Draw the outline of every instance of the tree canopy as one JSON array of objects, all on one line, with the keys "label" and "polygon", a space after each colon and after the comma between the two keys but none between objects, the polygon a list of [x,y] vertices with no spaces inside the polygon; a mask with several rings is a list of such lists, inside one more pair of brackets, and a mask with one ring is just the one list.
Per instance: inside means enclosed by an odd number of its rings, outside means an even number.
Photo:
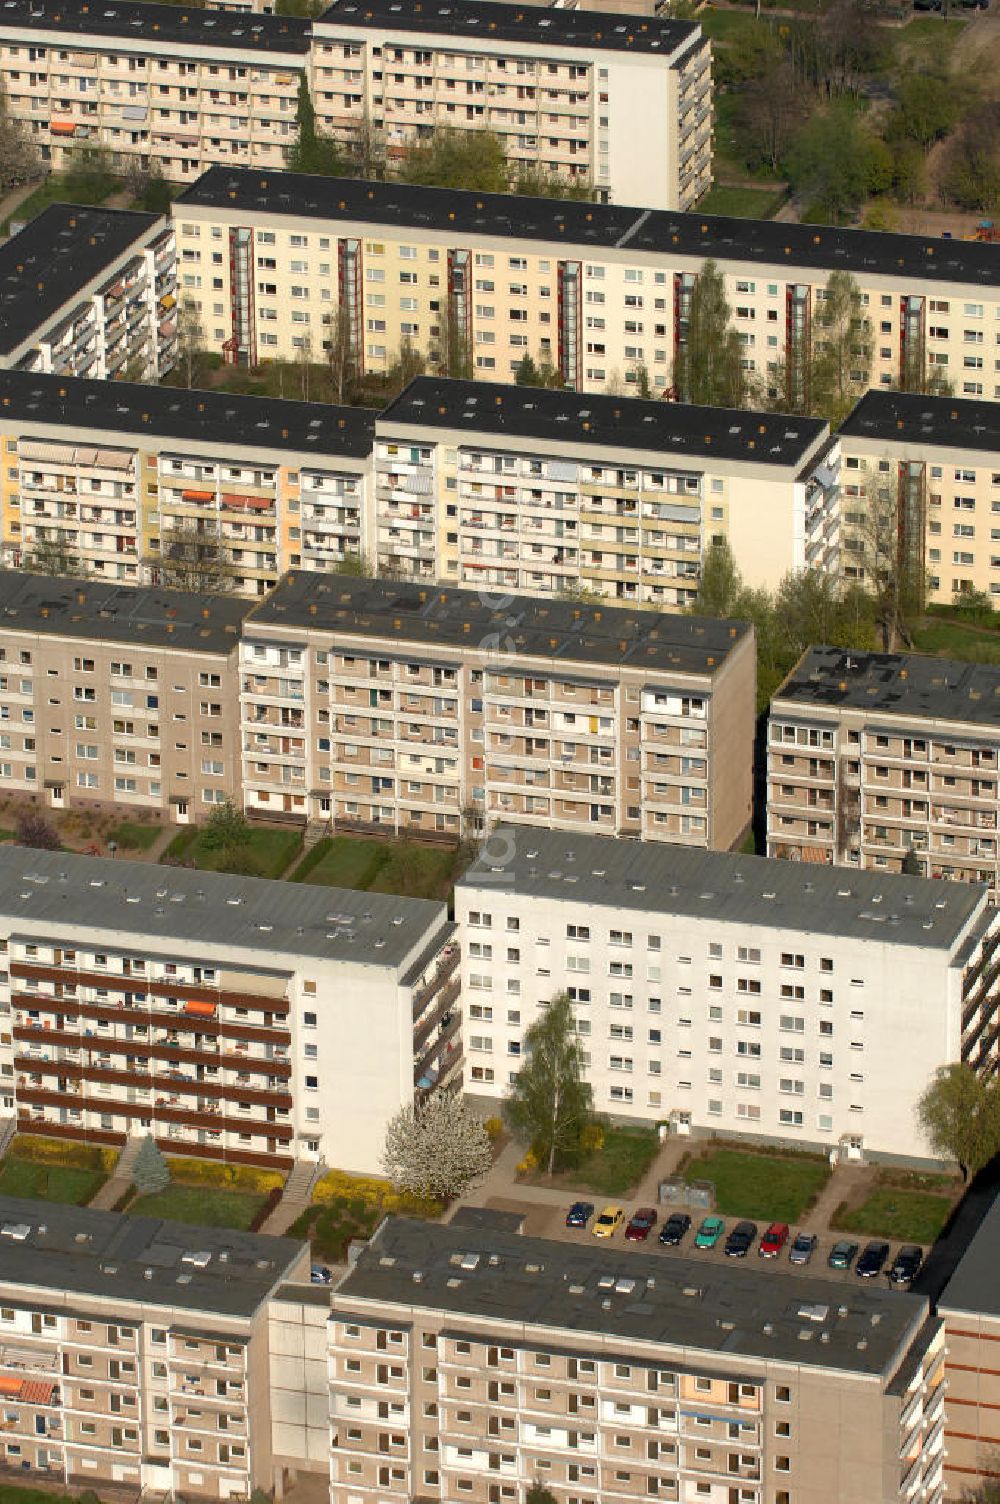
[{"label": "tree canopy", "polygon": [[936,1154],[957,1161],[965,1176],[977,1174],[1000,1150],[1000,1081],[995,1077],[983,1077],[965,1063],[955,1063],[939,1069],[921,1097],[917,1107],[918,1120]]},{"label": "tree canopy", "polygon": [[462,1195],[485,1176],[492,1163],[492,1148],[483,1121],[460,1094],[437,1090],[421,1104],[406,1104],[388,1123],[381,1165],[395,1185],[416,1195],[446,1199]]},{"label": "tree canopy", "polygon": [[590,1118],[592,1092],[582,1076],[583,1060],[570,1001],[566,992],[553,997],[540,1016],[531,1025],[524,1036],[522,1064],[503,1104],[504,1116],[513,1133],[533,1150],[540,1163],[545,1163],[550,1175],[560,1162],[571,1163],[579,1149],[581,1135]]},{"label": "tree canopy", "polygon": [[726,299],[723,275],[715,262],[710,259],[704,263],[691,292],[685,339],[676,354],[673,379],[680,400],[691,403],[735,408],[745,406],[747,397],[747,379],[743,364],[743,350],[737,333],[731,322],[731,311]]}]

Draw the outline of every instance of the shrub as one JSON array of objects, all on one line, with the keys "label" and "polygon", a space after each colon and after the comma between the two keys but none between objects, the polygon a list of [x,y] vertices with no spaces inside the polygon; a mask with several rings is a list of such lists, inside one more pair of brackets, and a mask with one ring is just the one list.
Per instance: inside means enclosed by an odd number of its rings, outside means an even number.
[{"label": "shrub", "polygon": [[175,1182],[189,1185],[214,1186],[220,1189],[236,1189],[253,1193],[268,1194],[275,1188],[282,1189],[285,1177],[280,1171],[263,1169],[252,1166],[220,1163],[212,1160],[189,1157],[178,1157],[169,1159],[171,1179]]},{"label": "shrub", "polygon": [[516,1166],[516,1172],[518,1176],[527,1176],[537,1171],[539,1163],[538,1157],[530,1148],[525,1154],[523,1158]]},{"label": "shrub", "polygon": [[496,1144],[503,1131],[503,1126],[502,1121],[498,1116],[493,1116],[486,1120],[484,1124],[485,1131],[490,1139],[491,1143]]},{"label": "shrub", "polygon": [[580,1151],[589,1153],[602,1151],[605,1144],[605,1131],[603,1125],[597,1122],[586,1124],[580,1135]]},{"label": "shrub", "polygon": [[321,1178],[314,1189],[313,1202],[321,1207],[341,1203],[349,1214],[360,1218],[366,1215],[390,1213],[430,1217],[440,1216],[441,1204],[434,1199],[421,1197],[394,1188],[390,1181],[370,1176],[355,1176],[341,1170],[331,1170]]},{"label": "shrub", "polygon": [[118,1157],[118,1149],[35,1135],[18,1135],[14,1140],[9,1152],[14,1157],[40,1163],[57,1164],[73,1168],[107,1171],[113,1169]]}]

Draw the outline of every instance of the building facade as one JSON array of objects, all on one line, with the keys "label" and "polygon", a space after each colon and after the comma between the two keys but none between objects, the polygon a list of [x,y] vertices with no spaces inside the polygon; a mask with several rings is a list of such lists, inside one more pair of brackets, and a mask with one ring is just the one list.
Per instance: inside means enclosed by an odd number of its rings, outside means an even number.
[{"label": "building facade", "polygon": [[1000,315],[1000,246],[974,242],[939,242],[898,234],[714,217],[693,213],[420,188],[400,184],[255,173],[220,167],[209,171],[173,204],[184,290],[197,305],[210,342],[245,364],[273,355],[291,359],[337,342],[366,372],[385,372],[408,343],[422,351],[436,368],[491,381],[509,381],[525,354],[556,369],[564,385],[586,392],[623,389],[673,395],[676,354],[686,341],[691,293],[708,258],[720,269],[748,371],[776,401],[798,399],[813,320],[833,271],[846,270],[856,278],[872,342],[872,387],[920,387],[933,371],[944,371],[960,396],[999,400],[1000,380],[993,371],[966,369],[967,333],[991,347]]},{"label": "building facade", "polygon": [[778,690],[770,706],[767,763],[767,825],[769,854],[798,860],[886,871],[915,870],[933,878],[987,884],[995,895],[998,875],[998,757],[1000,753],[1000,672],[995,667],[911,654],[856,653],[830,647],[810,647]]},{"label": "building facade", "polygon": [[739,841],[750,820],[755,666],[753,632],[746,624],[505,596],[499,602],[468,591],[301,573],[291,573],[246,622],[241,645],[241,723],[244,741],[244,801],[249,812],[456,838],[502,820],[725,848]]},{"label": "building facade", "polygon": [[444,904],[15,847],[0,856],[0,944],[4,965],[0,1004],[5,1020],[0,1056],[4,1108],[24,1131],[113,1145],[149,1132],[165,1152],[289,1169],[296,1159],[320,1159],[356,1172],[377,1172],[388,1118],[430,1085],[452,1081],[461,1066],[461,1025],[453,932]]},{"label": "building facade", "polygon": [[0,370],[16,369],[104,379],[156,381],[172,369],[177,351],[175,239],[171,223],[154,214],[54,204],[0,246]]},{"label": "building facade", "polygon": [[463,991],[468,1018],[466,1090],[487,1099],[502,1098],[520,1066],[525,1033],[554,995],[569,992],[596,1110],[628,1120],[670,1123],[675,1131],[750,1134],[767,1141],[876,1157],[934,1158],[915,1121],[915,1104],[937,1068],[962,1058],[983,1067],[997,1058],[995,961],[1000,945],[1000,924],[983,888],[947,888],[921,879],[833,871],[750,856],[615,842],[593,835],[499,828],[456,888],[455,912],[462,936]]},{"label": "building facade", "polygon": [[0,1315],[1,1472],[23,1485],[36,1480],[92,1489],[152,1490],[220,1500],[247,1498],[256,1486],[269,1487],[272,1475],[269,1426],[268,1297],[285,1280],[309,1278],[309,1246],[289,1239],[170,1222],[5,1196],[0,1199],[0,1250],[4,1267],[3,1306]]},{"label": "building facade", "polygon": [[639,1498],[724,1504],[841,1504],[844,1500],[929,1503],[941,1499],[944,1359],[941,1326],[920,1296],[767,1271],[678,1260],[665,1279],[663,1257],[517,1236],[495,1212],[467,1224],[460,1215],[450,1226],[388,1218],[333,1294],[328,1326],[332,1504],[419,1498],[516,1504],[539,1481],[562,1504],[622,1504]]},{"label": "building facade", "polygon": [[944,1480],[948,1499],[963,1499],[983,1487],[995,1486],[1000,1476],[1000,1431],[996,1419],[1000,1406],[1000,1378],[996,1361],[997,1343],[1000,1339],[1000,1305],[997,1300],[995,1272],[1000,1251],[1000,1206],[994,1201],[972,1237],[937,1301],[937,1313],[944,1321],[946,1349],[945,1444]]},{"label": "building facade", "polygon": [[394,566],[410,578],[544,595],[580,589],[619,600],[672,608],[691,606],[696,599],[704,553],[715,539],[728,541],[747,584],[773,589],[788,571],[808,566],[837,571],[839,531],[838,446],[821,420],[599,396],[583,399],[573,392],[419,377],[377,417],[374,449],[375,515],[374,554],[380,566]]},{"label": "building facade", "polygon": [[[311,77],[318,124],[328,134],[349,143],[370,127],[383,134],[390,160],[437,128],[492,131],[512,166],[596,187],[603,199],[667,209],[690,209],[711,185],[712,84],[710,47],[697,23],[648,16],[640,21],[600,11],[541,9],[490,0],[462,0],[457,6],[437,3],[404,10],[386,0],[362,7],[353,0],[335,0],[313,25]],[[639,135],[645,144],[641,156],[634,151]]]}]

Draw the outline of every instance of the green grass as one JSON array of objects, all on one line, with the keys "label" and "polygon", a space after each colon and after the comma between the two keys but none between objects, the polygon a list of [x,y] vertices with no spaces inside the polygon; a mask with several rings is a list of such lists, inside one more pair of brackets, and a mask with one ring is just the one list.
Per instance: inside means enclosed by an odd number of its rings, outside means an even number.
[{"label": "green grass", "polygon": [[717,10],[711,9],[700,13],[698,17],[703,33],[713,41],[725,43],[738,44],[748,42],[753,35],[754,29],[758,24],[752,14],[733,10]]},{"label": "green grass", "polygon": [[122,183],[116,179],[104,180],[97,176],[82,178],[78,175],[52,174],[44,179],[15,209],[6,224],[5,229],[9,228],[10,220],[27,221],[36,216],[52,204],[58,202],[70,202],[89,205],[101,204],[115,192],[121,189]]},{"label": "green grass", "polygon": [[697,212],[712,215],[766,219],[773,217],[786,198],[785,191],[751,186],[716,184],[697,205]]},{"label": "green grass", "polygon": [[948,1196],[924,1192],[905,1191],[890,1187],[876,1190],[856,1210],[834,1214],[835,1229],[858,1234],[930,1245],[938,1237],[950,1213],[952,1202]]},{"label": "green grass", "polygon": [[142,824],[130,821],[123,821],[109,833],[108,839],[116,842],[119,849],[125,851],[148,850],[155,842],[161,831],[161,827],[153,824]]},{"label": "green grass", "polygon": [[189,851],[197,836],[197,828],[192,826],[180,829],[169,843],[163,855],[163,861],[181,861],[187,859]]},{"label": "green grass", "polygon": [[914,17],[896,35],[899,54],[906,53],[906,58],[899,57],[899,62],[912,68],[921,60],[941,65],[946,64],[959,37],[969,23],[963,18],[944,19],[934,16]]},{"label": "green grass", "polygon": [[266,1199],[264,1195],[243,1191],[223,1190],[217,1187],[171,1184],[162,1191],[139,1197],[128,1206],[128,1215],[143,1215],[202,1225],[245,1230],[249,1227],[255,1215]]},{"label": "green grass", "polygon": [[[301,832],[296,829],[251,826],[248,847],[256,866],[255,874],[267,878],[279,878],[294,858],[301,844]],[[192,827],[181,831],[171,840],[164,854],[164,861],[193,862],[201,870],[219,870],[226,864],[222,851],[205,847],[205,827]]]},{"label": "green grass", "polygon": [[388,847],[378,842],[340,836],[321,840],[312,849],[291,875],[291,881],[304,882],[362,890],[369,887],[388,858]]},{"label": "green grass", "polygon": [[[0,1484],[0,1504],[60,1504],[60,1501],[75,1500],[82,1496],[32,1488],[26,1488],[4,1482]],[[86,1490],[87,1497],[92,1501],[98,1497],[90,1490]]]},{"label": "green grass", "polygon": [[636,1185],[645,1173],[656,1154],[660,1142],[656,1130],[646,1129],[610,1127],[606,1129],[603,1148],[587,1154],[573,1170],[566,1173],[573,1184],[606,1196],[622,1196]]},{"label": "green grass", "polygon": [[319,841],[290,876],[292,881],[416,897],[445,898],[452,884],[456,853],[452,847],[423,846],[411,841],[379,841],[339,836]]},{"label": "green grass", "polygon": [[682,1174],[685,1181],[706,1180],[714,1183],[716,1192],[716,1208],[720,1215],[755,1219],[759,1222],[782,1221],[792,1224],[800,1221],[829,1178],[831,1171],[826,1162],[805,1157],[754,1154],[725,1149],[715,1149],[689,1163]]},{"label": "green grass", "polygon": [[975,629],[957,622],[928,619],[924,624],[913,631],[914,648],[919,652],[983,663],[1000,663],[1000,633],[995,634]]},{"label": "green grass", "polygon": [[8,829],[0,828],[0,843],[13,840],[15,835],[15,831]]},{"label": "green grass", "polygon": [[0,1165],[0,1194],[18,1197],[35,1198],[58,1203],[85,1205],[90,1201],[107,1178],[101,1171],[84,1169],[55,1164],[45,1164],[9,1155]]}]

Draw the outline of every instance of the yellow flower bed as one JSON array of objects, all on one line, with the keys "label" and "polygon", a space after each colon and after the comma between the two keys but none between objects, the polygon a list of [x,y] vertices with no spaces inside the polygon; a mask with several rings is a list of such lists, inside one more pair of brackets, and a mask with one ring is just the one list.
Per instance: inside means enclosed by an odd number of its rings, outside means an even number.
[{"label": "yellow flower bed", "polygon": [[69,1167],[112,1171],[120,1153],[117,1148],[33,1135],[16,1135],[8,1151],[13,1157],[38,1163],[57,1164]]},{"label": "yellow flower bed", "polygon": [[184,1157],[168,1157],[167,1162],[172,1180],[183,1184],[207,1186],[266,1194],[284,1184],[284,1175],[279,1171]]},{"label": "yellow flower bed", "polygon": [[387,1180],[369,1176],[356,1176],[340,1170],[331,1170],[321,1177],[313,1190],[313,1204],[327,1205],[335,1201],[363,1201],[367,1210],[385,1213],[431,1217],[440,1216],[442,1205],[433,1198],[424,1198],[397,1189]]}]

